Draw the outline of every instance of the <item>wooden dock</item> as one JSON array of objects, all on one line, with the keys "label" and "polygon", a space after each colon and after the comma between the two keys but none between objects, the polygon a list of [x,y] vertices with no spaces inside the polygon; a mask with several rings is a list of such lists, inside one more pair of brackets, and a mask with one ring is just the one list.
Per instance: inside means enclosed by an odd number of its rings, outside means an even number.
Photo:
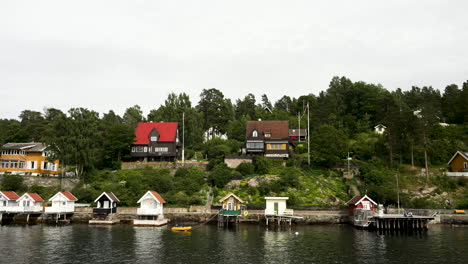
[{"label": "wooden dock", "polygon": [[373,216],[372,219],[373,227],[380,230],[427,230],[427,226],[429,221],[434,220],[435,216],[413,216],[391,215],[385,215],[381,216]]},{"label": "wooden dock", "polygon": [[353,223],[356,227],[373,229],[382,230],[426,230],[429,221],[434,220],[435,216],[405,216],[398,214],[389,214],[377,215],[372,211],[356,211],[356,214],[354,216]]},{"label": "wooden dock", "polygon": [[303,217],[296,216],[290,215],[265,215],[266,223],[267,227],[269,224],[270,223],[276,223],[279,225],[281,225],[281,223],[289,223],[291,226],[293,218],[294,219],[303,219]]}]

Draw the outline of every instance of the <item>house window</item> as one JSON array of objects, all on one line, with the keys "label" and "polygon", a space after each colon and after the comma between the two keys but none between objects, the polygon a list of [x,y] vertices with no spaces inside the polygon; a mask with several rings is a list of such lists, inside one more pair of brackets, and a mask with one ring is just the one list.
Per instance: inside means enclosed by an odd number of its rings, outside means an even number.
[{"label": "house window", "polygon": [[252,135],[252,137],[258,137],[258,133],[257,130],[253,130]]},{"label": "house window", "polygon": [[2,160],[1,163],[1,168],[9,168],[9,160]]},{"label": "house window", "polygon": [[468,169],[468,162],[464,162],[464,169]]},{"label": "house window", "polygon": [[7,206],[7,201],[3,201],[2,205],[3,203],[3,206]]},{"label": "house window", "polygon": [[145,146],[143,152],[148,152],[148,148],[146,147]]},{"label": "house window", "polygon": [[271,136],[271,132],[265,132],[264,135],[266,138],[270,138]]},{"label": "house window", "polygon": [[19,166],[20,169],[24,169],[25,167],[25,161],[20,161]]},{"label": "house window", "polygon": [[250,149],[263,149],[264,147],[263,143],[259,142],[248,142],[247,144],[247,148]]},{"label": "house window", "polygon": [[65,206],[66,204],[66,202],[62,202],[62,205]]},{"label": "house window", "polygon": [[154,152],[168,152],[168,147],[155,147],[154,150]]},{"label": "house window", "polygon": [[286,150],[286,144],[267,144],[267,149],[270,150]]},{"label": "house window", "polygon": [[156,136],[151,136],[150,139],[151,141],[156,142],[158,139],[158,137]]},{"label": "house window", "polygon": [[31,161],[30,165],[31,163],[30,168],[31,169],[35,169],[35,161]]},{"label": "house window", "polygon": [[13,160],[11,161],[10,162],[10,168],[18,168],[18,160]]}]

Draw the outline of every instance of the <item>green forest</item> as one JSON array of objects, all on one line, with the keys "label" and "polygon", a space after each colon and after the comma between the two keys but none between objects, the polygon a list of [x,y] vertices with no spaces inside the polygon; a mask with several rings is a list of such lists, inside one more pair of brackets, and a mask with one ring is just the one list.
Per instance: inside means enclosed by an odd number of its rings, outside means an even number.
[{"label": "green forest", "polygon": [[[342,205],[356,193],[366,193],[379,203],[395,206],[398,196],[402,206],[422,208],[468,208],[468,181],[451,179],[443,174],[451,157],[458,151],[468,151],[468,81],[460,85],[450,84],[442,92],[432,87],[415,87],[390,91],[379,84],[352,81],[345,77],[334,77],[326,90],[317,95],[309,94],[295,98],[285,95],[276,102],[270,101],[266,93],[257,99],[252,93],[234,101],[225,97],[221,91],[214,88],[201,90],[198,104],[194,105],[188,95],[171,93],[163,104],[144,115],[139,105],[129,106],[121,117],[112,110],[101,115],[91,109],[73,108],[66,112],[49,107],[42,112],[23,110],[18,119],[0,119],[0,144],[11,142],[44,142],[52,152],[51,159],[58,159],[67,170],[75,172],[82,182],[72,191],[82,202],[91,202],[101,191],[113,191],[125,206],[134,206],[139,197],[149,189],[159,191],[170,206],[204,205],[210,202],[210,195],[215,201],[228,192],[234,192],[253,205],[262,204],[264,196],[285,195],[290,197],[289,204],[298,206],[319,205]],[[166,169],[145,168],[120,171],[122,161],[131,161],[130,148],[138,122],[178,122],[182,128],[182,114],[185,113],[185,151],[187,159],[209,162],[207,171],[191,168],[182,168],[173,173]],[[243,164],[235,169],[228,168],[223,161],[224,155],[239,155],[245,136],[246,120],[289,120],[289,128],[307,128],[307,105],[310,112],[310,165],[307,161],[307,144],[297,144],[286,164],[257,156],[254,164]],[[5,175],[1,184],[2,189],[39,192],[47,198],[57,190],[38,186],[24,186],[20,176]],[[352,159],[352,166],[359,169],[359,174],[351,179],[344,179],[336,167],[346,163],[348,154]],[[203,134],[210,128],[228,136],[227,141],[217,138],[204,142]],[[374,128],[378,123],[387,127],[383,135],[375,133]]]}]

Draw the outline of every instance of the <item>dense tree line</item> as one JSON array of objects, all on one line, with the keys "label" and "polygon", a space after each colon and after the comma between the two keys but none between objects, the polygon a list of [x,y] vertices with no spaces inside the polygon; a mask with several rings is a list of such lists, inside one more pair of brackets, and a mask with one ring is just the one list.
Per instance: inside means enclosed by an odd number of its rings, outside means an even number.
[{"label": "dense tree line", "polygon": [[[364,160],[378,158],[391,167],[398,163],[426,166],[445,164],[456,150],[468,149],[468,82],[459,87],[454,84],[447,86],[443,93],[431,87],[413,87],[406,91],[399,89],[390,92],[380,85],[352,81],[344,77],[333,77],[328,88],[317,95],[309,94],[296,98],[285,95],[273,104],[265,93],[258,101],[252,93],[233,102],[217,89],[205,89],[201,92],[198,104],[193,105],[188,95],[171,93],[162,105],[152,110],[145,116],[138,105],[129,107],[121,117],[111,110],[103,115],[85,108],[74,108],[65,113],[58,109],[48,108],[43,113],[24,109],[18,119],[0,119],[0,143],[39,141],[47,143],[57,159],[80,175],[92,169],[118,169],[121,161],[130,159],[129,152],[134,136],[134,130],[138,122],[151,121],[182,122],[182,116],[185,112],[185,141],[189,157],[199,152],[205,157],[219,161],[222,156],[228,154],[237,154],[245,135],[246,120],[289,120],[290,128],[305,128],[307,124],[305,113],[306,106],[310,106],[311,132],[311,158],[314,166],[332,167],[351,151],[354,157]],[[229,141],[216,140],[203,143],[204,132],[209,129],[228,135]],[[381,123],[388,128],[383,136],[375,134],[372,127]],[[296,147],[297,158],[307,150],[304,145]],[[217,166],[215,161],[211,168]],[[446,126],[440,123],[451,124]]]}]

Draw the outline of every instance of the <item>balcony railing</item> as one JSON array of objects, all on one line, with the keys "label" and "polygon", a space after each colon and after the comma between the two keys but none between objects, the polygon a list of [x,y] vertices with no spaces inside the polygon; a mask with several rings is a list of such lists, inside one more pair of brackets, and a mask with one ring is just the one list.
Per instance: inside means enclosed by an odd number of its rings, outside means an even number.
[{"label": "balcony railing", "polygon": [[239,210],[225,210],[223,209],[219,211],[219,214],[230,215],[240,215],[241,213],[241,211]]},{"label": "balcony railing", "polygon": [[149,208],[138,208],[137,210],[137,214],[140,215],[161,215],[162,213],[162,208],[155,209]]},{"label": "balcony railing", "polygon": [[93,214],[102,215],[107,215],[111,213],[115,213],[117,212],[117,208],[93,208]]},{"label": "balcony railing", "polygon": [[45,212],[48,213],[70,213],[74,212],[74,206],[52,206],[50,207],[45,207]]},{"label": "balcony railing", "polygon": [[447,176],[453,177],[457,177],[468,176],[468,172],[447,172]]}]

